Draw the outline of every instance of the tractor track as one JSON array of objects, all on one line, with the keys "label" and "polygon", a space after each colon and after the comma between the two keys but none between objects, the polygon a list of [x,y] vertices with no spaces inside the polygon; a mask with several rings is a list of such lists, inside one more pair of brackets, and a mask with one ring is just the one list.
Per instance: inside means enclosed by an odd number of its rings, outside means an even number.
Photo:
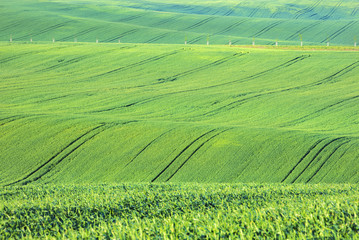
[{"label": "tractor track", "polygon": [[178,16],[169,17],[171,18],[164,19],[154,24],[150,25],[152,27],[157,27],[161,25],[169,23],[177,20],[183,17],[183,15],[176,15]]},{"label": "tractor track", "polygon": [[319,150],[313,157],[305,167],[291,182],[292,184],[296,182],[298,179],[308,168],[314,161],[324,149],[328,148],[327,147],[335,142],[346,138],[344,137],[338,137],[340,138],[336,138],[332,140],[327,143],[322,147]]},{"label": "tractor track", "polygon": [[92,27],[81,31],[75,34],[73,34],[69,36],[65,37],[61,39],[58,40],[60,41],[64,41],[75,38],[81,36],[82,36],[89,33],[99,29],[102,27],[99,26],[95,26],[97,27]]},{"label": "tractor track", "polygon": [[124,19],[119,19],[118,22],[126,22],[134,20],[139,18],[143,16],[145,14],[139,14],[137,15],[131,16],[123,18]]},{"label": "tractor track", "polygon": [[292,40],[299,36],[299,34],[302,34],[306,32],[310,29],[317,26],[322,23],[324,22],[322,21],[317,21],[315,22],[310,24],[300,29],[291,35],[287,38],[285,39],[288,40]]},{"label": "tractor track", "polygon": [[213,132],[217,129],[213,129],[201,135],[195,139],[189,144],[178,154],[176,156],[160,173],[154,178],[150,181],[152,182],[156,181],[174,162],[190,147],[202,138],[211,133],[212,132]]},{"label": "tractor track", "polygon": [[164,38],[170,34],[170,32],[166,32],[168,33],[164,33],[150,39],[145,42],[146,43],[152,43]]},{"label": "tractor track", "polygon": [[177,80],[179,78],[187,76],[210,68],[213,67],[223,64],[229,61],[234,58],[239,57],[246,55],[246,54],[241,53],[236,53],[232,55],[215,61],[205,65],[195,68],[182,72],[166,78],[161,78],[157,80],[159,82],[155,84],[161,83],[170,82]]},{"label": "tractor track", "polygon": [[225,109],[230,110],[236,108],[240,104],[242,104],[248,100],[260,97],[283,92],[301,89],[309,87],[319,86],[319,85],[330,82],[335,79],[340,77],[348,73],[359,66],[359,61],[357,61],[331,75],[330,76],[323,79],[314,83],[307,84],[288,88],[276,90],[271,91],[263,93],[259,93],[255,95],[245,98],[240,99],[232,102],[219,108],[215,109],[204,114],[202,115],[213,115],[214,113]]},{"label": "tractor track", "polygon": [[[25,181],[24,185],[30,182],[36,181],[37,180],[46,174],[50,171],[57,165],[61,162],[68,156],[81,146],[86,142],[91,139],[98,134],[103,131],[102,128],[106,125],[100,125],[86,132],[72,141],[63,148],[58,152],[37,168],[31,172],[21,179],[11,183],[3,186],[8,186],[16,184]],[[82,139],[93,132],[98,129],[101,129],[102,131],[92,136],[71,150],[70,151],[70,152],[66,154],[62,157],[55,163],[48,167],[50,168],[45,171],[46,172],[35,178],[35,180],[29,180],[30,177],[36,173],[41,170],[55,159],[62,153],[63,153],[68,149],[69,149],[75,144]]]},{"label": "tractor track", "polygon": [[247,17],[251,18],[259,11],[260,7],[260,5],[258,6],[251,11],[251,12]]},{"label": "tractor track", "polygon": [[223,16],[229,16],[233,14],[233,13],[236,9],[237,8],[242,4],[240,3],[237,4],[224,14]]},{"label": "tractor track", "polygon": [[258,37],[262,35],[275,27],[285,22],[281,20],[280,20],[278,21],[277,21],[273,23],[272,23],[260,30],[252,36],[254,37]]},{"label": "tractor track", "polygon": [[317,147],[320,143],[324,141],[326,139],[321,139],[317,141],[307,150],[307,151],[296,164],[288,173],[282,180],[281,183],[283,183],[286,179],[287,181],[287,179],[298,166],[308,155],[309,154],[310,154],[313,149]]},{"label": "tractor track", "polygon": [[175,129],[171,129],[171,130],[165,132],[161,134],[150,142],[137,153],[124,167],[125,168],[130,164],[140,155],[149,147],[155,142],[163,136],[170,132],[174,130]]},{"label": "tractor track", "polygon": [[348,101],[354,100],[358,98],[359,98],[359,95],[355,95],[357,96],[350,97],[339,101],[335,103],[329,105],[314,112],[306,115],[304,116],[289,122],[282,126],[282,127],[287,126],[292,126],[290,125],[301,123],[305,121],[305,119],[306,119],[315,114],[317,114],[328,109],[332,108],[336,106],[347,102]]},{"label": "tractor track", "polygon": [[49,27],[43,29],[34,33],[29,34],[21,36],[22,37],[14,38],[14,40],[16,40],[20,39],[31,36],[35,36],[46,33],[51,31],[65,26],[69,23],[74,22],[74,20],[69,20],[71,21],[68,21],[61,23],[53,25]]},{"label": "tractor track", "polygon": [[69,60],[64,61],[46,68],[35,71],[36,72],[44,72],[56,69],[67,66],[72,64],[77,63],[87,58],[89,56],[79,56],[81,57],[76,57]]},{"label": "tractor track", "polygon": [[8,117],[6,118],[0,119],[0,127],[15,121],[26,118],[27,117],[21,116],[10,116],[12,117]]},{"label": "tractor track", "polygon": [[315,8],[319,6],[323,0],[319,0],[316,2],[311,6],[301,10],[297,12],[295,16],[294,15],[294,19],[298,19],[298,18],[307,13],[312,12]]},{"label": "tractor track", "polygon": [[148,58],[128,65],[111,70],[107,72],[103,73],[93,76],[91,77],[98,77],[113,73],[118,72],[123,70],[127,70],[132,68],[144,65],[151,62],[157,61],[162,59],[173,55],[178,53],[179,51],[177,50],[175,51],[173,51]]},{"label": "tractor track", "polygon": [[206,140],[197,147],[183,163],[177,168],[173,174],[171,174],[171,176],[166,179],[166,182],[170,180],[180,169],[184,166],[193,155],[207,143],[216,137],[225,132],[231,129],[226,129],[222,131],[218,133],[217,133]]},{"label": "tractor track", "polygon": [[206,37],[204,36],[199,36],[192,39],[193,40],[188,41],[189,44],[193,44],[203,39],[204,38]]},{"label": "tractor track", "polygon": [[112,37],[104,40],[104,42],[111,42],[117,40],[121,38],[135,33],[139,31],[139,29],[132,29],[128,31],[126,31],[124,32],[119,35],[115,36],[117,37]]},{"label": "tractor track", "polygon": [[244,23],[250,21],[247,19],[243,20],[242,20],[230,25],[222,30],[218,32],[214,33],[214,35],[221,35],[230,31],[234,29]]},{"label": "tractor track", "polygon": [[351,21],[345,25],[341,28],[333,33],[323,40],[320,42],[322,43],[326,42],[328,39],[332,40],[334,39],[344,32],[357,23],[356,21]]},{"label": "tractor track", "polygon": [[342,4],[344,0],[340,0],[330,11],[328,14],[320,18],[320,20],[327,20],[333,16],[333,15],[336,11]]},{"label": "tractor track", "polygon": [[190,26],[185,28],[180,31],[182,31],[193,30],[191,29],[197,28],[217,18],[217,17],[212,16],[207,18],[206,18],[194,24],[190,25]]},{"label": "tractor track", "polygon": [[307,183],[309,183],[313,178],[314,177],[316,176],[321,169],[333,155],[336,151],[344,145],[350,142],[350,140],[347,141],[342,143],[337,146],[329,155],[322,163],[317,169],[314,173],[306,182]]}]

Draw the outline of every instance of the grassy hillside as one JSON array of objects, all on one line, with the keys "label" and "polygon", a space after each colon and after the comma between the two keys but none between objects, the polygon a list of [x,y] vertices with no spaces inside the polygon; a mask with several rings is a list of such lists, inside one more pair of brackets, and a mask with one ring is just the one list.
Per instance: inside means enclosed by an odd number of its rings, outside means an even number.
[{"label": "grassy hillside", "polygon": [[301,33],[305,45],[325,45],[328,39],[331,44],[353,46],[355,36],[359,36],[359,3],[354,0],[324,0],[277,1],[261,0],[229,1],[215,0],[207,1],[203,0],[193,1],[133,0],[110,1],[80,0],[76,1],[58,0],[49,1],[31,0],[16,0],[12,1],[1,1],[0,6],[0,41],[8,41],[11,35],[14,41],[42,41],[61,41],[72,42],[76,41],[87,42],[115,42],[120,41],[130,43],[182,43],[187,39],[189,44],[205,44],[208,37],[211,44],[226,44],[230,41],[234,44],[251,44],[254,37],[257,44],[273,45],[277,39],[280,45],[299,45]]},{"label": "grassy hillside", "polygon": [[0,47],[0,181],[0,185],[24,184],[32,182],[45,183],[151,182],[274,182],[295,183],[342,182],[357,183],[359,179],[357,160],[359,156],[358,93],[359,53],[355,51],[327,51],[265,49],[211,46],[73,43],[37,44],[16,44],[2,43]]}]

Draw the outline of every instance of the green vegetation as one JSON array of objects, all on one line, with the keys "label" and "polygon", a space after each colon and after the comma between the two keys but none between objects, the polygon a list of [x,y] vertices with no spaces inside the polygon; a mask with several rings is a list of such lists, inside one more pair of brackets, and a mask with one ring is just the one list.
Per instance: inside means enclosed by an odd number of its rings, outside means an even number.
[{"label": "green vegetation", "polygon": [[8,41],[11,34],[14,41],[30,41],[30,37],[35,41],[51,41],[53,37],[57,41],[72,42],[76,40],[83,42],[93,42],[97,39],[101,42],[116,42],[120,41],[130,43],[171,43],[182,44],[187,37],[189,44],[205,44],[208,35],[211,44],[228,44],[230,40],[233,44],[251,44],[254,36],[257,44],[274,45],[277,38],[280,45],[299,45],[299,34],[303,34],[304,45],[326,45],[327,39],[333,44],[354,46],[354,36],[359,36],[359,3],[355,0],[299,0],[282,0],[278,1],[264,0],[245,0],[240,2],[233,0],[212,0],[184,1],[172,0],[168,1],[160,0],[127,0],[113,1],[79,0],[75,1],[61,0],[44,1],[38,0],[14,0],[0,2],[0,41]]},{"label": "green vegetation", "polygon": [[0,140],[0,184],[54,183],[175,182],[216,182],[355,183],[359,182],[358,165],[358,90],[359,53],[348,51],[314,51],[255,49],[233,47],[168,45],[59,43],[51,44],[15,44],[3,43],[1,47],[0,124],[1,133]]},{"label": "green vegetation", "polygon": [[242,239],[325,239],[358,239],[359,223],[358,212],[359,208],[359,189],[357,185],[301,185],[207,184],[123,184],[119,185],[76,185],[72,186],[48,185],[4,188],[0,190],[0,238],[43,237],[52,237],[70,239],[84,238],[115,239],[232,239],[240,237]]}]

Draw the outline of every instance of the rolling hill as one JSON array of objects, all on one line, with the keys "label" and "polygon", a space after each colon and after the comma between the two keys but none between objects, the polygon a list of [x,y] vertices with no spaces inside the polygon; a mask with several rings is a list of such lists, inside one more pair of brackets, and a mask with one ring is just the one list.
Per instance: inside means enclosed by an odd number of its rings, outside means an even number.
[{"label": "rolling hill", "polygon": [[91,43],[49,43],[45,44],[1,43],[0,50],[0,117],[0,173],[2,186],[32,183],[102,183],[125,182],[218,182],[357,183],[359,179],[357,160],[359,156],[358,87],[359,55],[358,51],[346,51],[336,48],[332,51],[304,49],[262,49],[222,46]]}]

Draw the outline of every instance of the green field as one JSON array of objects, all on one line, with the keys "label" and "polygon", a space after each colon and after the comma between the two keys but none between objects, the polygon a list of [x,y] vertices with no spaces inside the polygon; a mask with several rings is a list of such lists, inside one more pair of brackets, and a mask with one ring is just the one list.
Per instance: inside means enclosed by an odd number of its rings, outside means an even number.
[{"label": "green field", "polygon": [[[353,0],[281,1],[258,0],[254,1],[190,0],[115,1],[15,0],[0,2],[0,239],[18,238],[115,239],[359,239],[359,229],[359,163],[359,49],[353,46],[359,29],[359,3]],[[304,46],[300,48],[300,35],[303,35]]]},{"label": "green field", "polygon": [[225,45],[230,41],[234,44],[251,44],[254,37],[256,44],[274,45],[277,39],[280,45],[299,45],[300,39],[298,34],[302,34],[305,45],[326,45],[327,39],[332,44],[353,46],[355,36],[359,36],[359,3],[355,0],[282,0],[278,1],[262,0],[225,1],[221,0],[172,0],[168,1],[158,0],[122,0],[118,1],[110,0],[101,1],[89,0],[79,0],[75,1],[61,0],[44,1],[36,0],[15,0],[0,2],[0,40],[8,42],[11,34],[14,41],[42,41],[59,41],[72,42],[76,40],[80,42],[109,42],[144,43],[170,43],[183,44],[186,38],[189,44],[205,44],[208,36],[211,44]]},{"label": "green field", "polygon": [[0,87],[1,113],[0,161],[1,185],[34,182],[48,183],[145,182],[218,182],[355,183],[359,182],[358,147],[358,93],[359,53],[348,51],[331,51],[248,49],[235,47],[170,45],[71,43],[39,44],[18,44],[2,43],[1,48],[1,83]]}]

